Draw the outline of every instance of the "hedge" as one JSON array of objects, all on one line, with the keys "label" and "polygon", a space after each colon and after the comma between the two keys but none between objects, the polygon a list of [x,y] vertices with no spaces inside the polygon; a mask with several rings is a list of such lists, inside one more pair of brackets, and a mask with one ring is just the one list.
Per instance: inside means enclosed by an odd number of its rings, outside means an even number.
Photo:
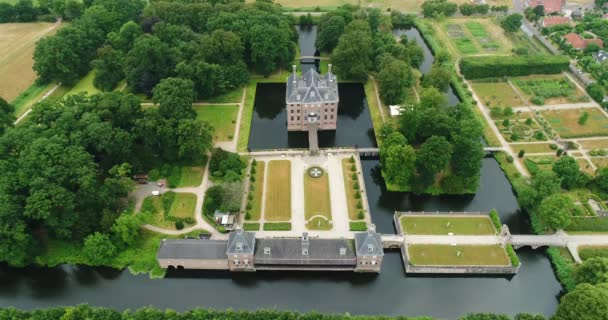
[{"label": "hedge", "polygon": [[570,62],[569,58],[565,56],[543,55],[532,55],[528,56],[485,56],[465,57],[461,59],[459,64],[461,72],[467,79],[473,79],[494,77],[517,76],[522,76],[534,74],[557,74],[568,69]]},{"label": "hedge", "polygon": [[511,244],[507,244],[505,248],[508,256],[513,267],[514,265],[515,267],[520,265],[520,262],[518,257],[516,253]]},{"label": "hedge", "polygon": [[264,223],[263,228],[264,231],[290,231],[291,229],[291,223]]},{"label": "hedge", "polygon": [[608,232],[608,217],[573,217],[571,223],[564,229],[567,231],[578,231],[601,232]]},{"label": "hedge", "polygon": [[350,231],[367,231],[367,223],[365,222],[350,222]]},{"label": "hedge", "polygon": [[495,209],[492,209],[489,214],[490,217],[494,226],[498,232],[501,230],[502,226],[502,224],[497,212]]},{"label": "hedge", "polygon": [[553,265],[556,274],[560,282],[567,291],[571,291],[576,286],[576,282],[574,281],[573,274],[575,267],[574,262],[570,259],[565,257],[561,252],[562,248],[552,247],[547,249],[547,253],[549,256]]}]

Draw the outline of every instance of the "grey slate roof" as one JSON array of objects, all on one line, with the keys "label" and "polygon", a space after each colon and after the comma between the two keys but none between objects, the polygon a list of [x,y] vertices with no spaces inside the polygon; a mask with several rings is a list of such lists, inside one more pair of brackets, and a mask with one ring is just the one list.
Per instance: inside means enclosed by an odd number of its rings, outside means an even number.
[{"label": "grey slate roof", "polygon": [[[354,250],[354,244],[352,240],[342,239],[309,239],[308,246],[308,254],[302,255],[302,240],[298,238],[275,238],[273,239],[258,239],[257,241],[254,259],[256,265],[270,264],[279,265],[308,265],[312,264],[317,265],[356,265],[356,258]],[[346,249],[344,255],[339,254],[341,248]],[[265,248],[270,248],[270,254],[265,254]]]},{"label": "grey slate roof", "polygon": [[228,245],[225,254],[253,254],[255,246],[256,239],[255,238],[255,233],[243,231],[241,228],[229,234]]},{"label": "grey slate roof", "polygon": [[336,76],[329,72],[324,75],[320,75],[314,68],[310,68],[303,76],[298,76],[295,72],[288,76],[286,94],[286,103],[336,103],[339,101],[337,80]]},{"label": "grey slate roof", "polygon": [[226,249],[228,242],[225,240],[212,240],[190,239],[162,239],[157,255],[157,259],[179,260],[198,259],[226,259]]},{"label": "grey slate roof", "polygon": [[599,50],[598,52],[592,54],[596,61],[597,62],[601,64],[602,63],[606,60],[608,59],[608,52],[607,52],[603,50]]},{"label": "grey slate roof", "polygon": [[380,234],[379,234],[372,230],[365,232],[355,233],[355,240],[356,250],[357,256],[383,256],[384,254],[382,240]]}]

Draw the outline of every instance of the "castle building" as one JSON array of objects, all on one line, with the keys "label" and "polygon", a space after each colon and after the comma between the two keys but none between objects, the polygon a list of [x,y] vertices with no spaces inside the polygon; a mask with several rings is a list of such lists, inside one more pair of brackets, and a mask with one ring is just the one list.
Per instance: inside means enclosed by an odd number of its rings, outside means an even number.
[{"label": "castle building", "polygon": [[286,93],[286,101],[287,127],[288,131],[307,131],[309,134],[309,148],[313,154],[318,152],[317,130],[336,130],[339,98],[337,80],[336,76],[331,73],[331,63],[328,72],[324,75],[319,74],[314,68],[309,69],[303,76],[299,76],[296,71],[296,65],[293,66],[293,73],[287,78]]}]

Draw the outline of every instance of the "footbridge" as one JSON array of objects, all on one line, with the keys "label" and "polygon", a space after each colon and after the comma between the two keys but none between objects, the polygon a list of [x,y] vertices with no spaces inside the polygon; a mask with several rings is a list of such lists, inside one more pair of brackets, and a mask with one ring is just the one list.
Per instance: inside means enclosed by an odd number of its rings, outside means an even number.
[{"label": "footbridge", "polygon": [[301,56],[296,59],[301,60],[330,60],[330,58],[329,57],[313,56]]}]

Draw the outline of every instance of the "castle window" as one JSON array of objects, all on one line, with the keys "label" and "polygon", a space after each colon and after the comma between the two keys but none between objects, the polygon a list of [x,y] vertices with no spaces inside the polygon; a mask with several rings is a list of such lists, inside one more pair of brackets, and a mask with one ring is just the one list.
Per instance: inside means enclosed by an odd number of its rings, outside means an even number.
[{"label": "castle window", "polygon": [[334,117],[332,114],[330,119],[332,119],[333,121]]},{"label": "castle window", "polygon": [[300,116],[297,116],[297,120],[299,121],[300,120]]},{"label": "castle window", "polygon": [[291,108],[290,113],[294,113],[294,110],[292,109]]},{"label": "castle window", "polygon": [[327,120],[327,115],[325,115],[324,118],[324,120]]},{"label": "castle window", "polygon": [[294,120],[294,116],[292,116],[290,118],[292,122]]}]

